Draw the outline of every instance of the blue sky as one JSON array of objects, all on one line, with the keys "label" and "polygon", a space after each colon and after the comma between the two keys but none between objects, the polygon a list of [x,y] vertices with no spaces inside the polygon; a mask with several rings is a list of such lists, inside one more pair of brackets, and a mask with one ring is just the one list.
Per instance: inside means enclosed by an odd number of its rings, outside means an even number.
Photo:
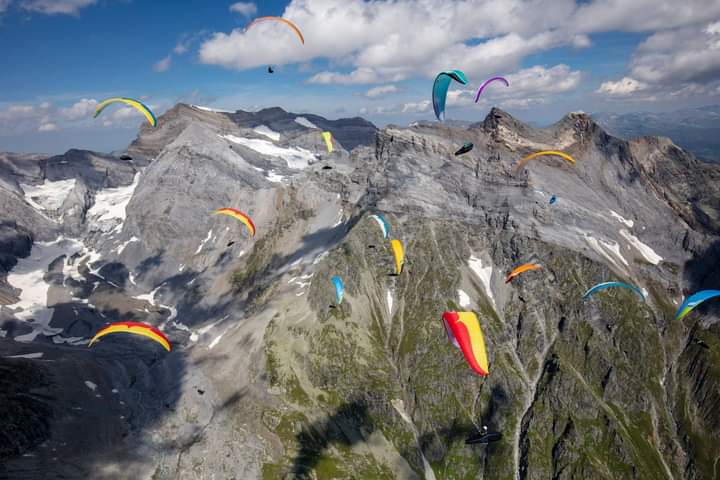
[{"label": "blue sky", "polygon": [[[91,118],[96,102],[112,95],[143,99],[158,115],[179,101],[231,110],[279,106],[294,112],[310,112],[333,118],[361,115],[379,125],[434,118],[429,101],[433,76],[442,69],[458,68],[466,72],[471,84],[466,87],[454,84],[448,98],[447,118],[480,121],[495,104],[524,120],[547,125],[569,111],[661,111],[720,102],[720,3],[715,0],[666,1],[662,0],[597,0],[578,2],[571,0],[406,0],[365,2],[361,0],[303,0],[258,2],[113,0],[0,0],[0,144],[0,150],[58,153],[72,147],[109,151],[124,148],[134,137],[143,118],[130,109],[111,107],[95,120]],[[306,43],[302,46],[289,28],[271,22],[244,29],[253,18],[267,15],[282,16],[292,20],[302,29]],[[473,92],[486,77],[503,74],[511,86],[492,85],[475,105]],[[266,65],[274,65],[276,73],[269,76]]]}]

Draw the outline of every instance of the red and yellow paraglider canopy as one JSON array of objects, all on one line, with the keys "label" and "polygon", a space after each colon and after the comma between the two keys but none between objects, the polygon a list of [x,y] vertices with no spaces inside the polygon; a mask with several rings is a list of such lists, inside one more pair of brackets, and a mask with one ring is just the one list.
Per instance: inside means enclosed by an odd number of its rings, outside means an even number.
[{"label": "red and yellow paraglider canopy", "polygon": [[255,226],[253,222],[248,215],[238,210],[231,208],[222,208],[212,212],[215,214],[220,214],[229,216],[238,220],[242,222],[248,229],[252,236],[255,236],[256,232]]},{"label": "red and yellow paraglider canopy", "polygon": [[144,336],[153,340],[160,344],[169,352],[171,351],[171,346],[167,337],[159,330],[147,324],[139,322],[131,322],[116,322],[111,324],[97,332],[88,345],[88,347],[92,346],[99,339],[106,335],[114,333],[127,333],[137,335]]},{"label": "red and yellow paraglider canopy", "polygon": [[443,321],[449,338],[462,352],[470,368],[481,376],[486,376],[489,372],[489,363],[483,335],[478,319],[474,312],[464,312],[446,311],[443,315]]}]

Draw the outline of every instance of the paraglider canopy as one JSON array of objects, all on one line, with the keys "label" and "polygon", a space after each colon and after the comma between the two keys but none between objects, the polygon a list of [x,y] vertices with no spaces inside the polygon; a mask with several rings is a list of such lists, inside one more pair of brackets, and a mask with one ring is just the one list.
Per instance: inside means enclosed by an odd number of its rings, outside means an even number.
[{"label": "paraglider canopy", "polygon": [[330,131],[325,131],[320,134],[325,142],[327,149],[328,153],[332,153],[333,151],[333,142],[332,135]]},{"label": "paraglider canopy", "polygon": [[302,44],[304,44],[304,38],[299,28],[291,21],[281,17],[271,16],[266,16],[262,17],[255,18],[247,27],[247,31],[251,28],[256,24],[270,21],[271,22],[281,22],[285,24],[292,29],[299,39]]},{"label": "paraglider canopy", "polygon": [[215,214],[220,214],[229,216],[238,220],[242,222],[248,229],[252,236],[255,236],[256,233],[256,229],[254,224],[248,215],[238,210],[231,208],[222,208],[212,212]]},{"label": "paraglider canopy", "polygon": [[509,82],[503,77],[499,76],[495,76],[487,80],[480,86],[476,95],[475,102],[476,104],[479,100],[479,98],[482,92],[488,84],[494,81],[499,81],[505,84],[506,87],[509,87]]},{"label": "paraglider canopy", "polygon": [[445,118],[445,108],[447,92],[451,81],[454,80],[465,86],[468,82],[466,76],[461,70],[448,70],[439,73],[436,77],[433,85],[432,96],[433,108],[437,119],[442,122]]},{"label": "paraglider canopy", "polygon": [[96,118],[108,105],[115,103],[124,103],[134,108],[143,114],[147,120],[153,127],[157,127],[157,120],[153,112],[146,105],[139,101],[131,98],[121,97],[114,97],[101,101],[96,107],[93,118]]},{"label": "paraglider canopy", "polygon": [[538,270],[544,268],[538,264],[533,264],[527,263],[519,266],[514,269],[510,272],[506,278],[505,283],[511,282],[513,278],[524,272],[532,270]]},{"label": "paraglider canopy", "polygon": [[336,302],[339,306],[341,304],[344,296],[344,285],[341,278],[338,276],[333,276],[331,280],[335,288],[336,298]]},{"label": "paraglider canopy", "polygon": [[446,311],[443,315],[443,322],[450,341],[461,350],[470,368],[481,376],[486,376],[489,372],[489,364],[483,334],[478,319],[474,312],[462,312]]},{"label": "paraglider canopy", "polygon": [[403,245],[399,240],[393,239],[391,242],[391,249],[392,249],[395,261],[395,274],[398,275],[401,273],[403,268],[405,255]]},{"label": "paraglider canopy", "polygon": [[540,156],[557,156],[562,158],[566,160],[573,165],[577,164],[574,158],[568,154],[563,152],[557,151],[540,151],[528,155],[521,159],[521,161],[513,168],[513,173],[517,173],[521,169],[531,160],[536,158]]},{"label": "paraglider canopy", "polygon": [[388,238],[389,232],[389,225],[388,223],[382,214],[374,214],[369,217],[372,218],[376,221],[380,228],[382,232],[384,238]]},{"label": "paraglider canopy", "polygon": [[602,290],[613,287],[618,287],[623,288],[630,289],[637,293],[645,301],[645,296],[644,292],[637,287],[633,285],[621,282],[611,281],[613,282],[605,282],[599,283],[591,288],[583,294],[583,299],[586,299],[595,293]]},{"label": "paraglider canopy", "polygon": [[720,290],[705,290],[696,293],[687,298],[678,309],[675,316],[676,320],[682,320],[687,315],[696,307],[701,303],[712,298],[720,296]]},{"label": "paraglider canopy", "polygon": [[466,142],[460,149],[456,151],[454,155],[457,156],[470,152],[474,147],[474,144],[470,142]]},{"label": "paraglider canopy", "polygon": [[490,432],[486,433],[478,433],[473,435],[469,437],[465,440],[465,444],[469,445],[472,444],[481,444],[494,442],[498,441],[502,438],[502,434],[499,432]]},{"label": "paraglider canopy", "polygon": [[90,341],[88,347],[92,346],[97,340],[106,335],[113,333],[126,333],[143,336],[151,339],[162,345],[169,353],[171,350],[171,346],[167,337],[159,330],[147,324],[139,322],[115,322],[98,331]]}]

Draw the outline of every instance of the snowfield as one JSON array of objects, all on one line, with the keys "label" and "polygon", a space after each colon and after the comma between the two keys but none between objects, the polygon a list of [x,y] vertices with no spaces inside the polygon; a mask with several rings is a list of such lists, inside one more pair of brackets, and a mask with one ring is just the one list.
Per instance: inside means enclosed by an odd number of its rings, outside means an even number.
[{"label": "snowfield", "polygon": [[53,182],[46,180],[40,185],[32,185],[20,184],[25,196],[25,200],[36,209],[41,210],[58,210],[62,205],[67,197],[75,186],[77,179],[73,179],[61,180]]},{"label": "snowfield", "polygon": [[9,284],[22,290],[18,302],[8,307],[21,309],[15,315],[18,319],[27,321],[32,320],[29,324],[33,329],[30,333],[14,337],[17,342],[31,342],[40,334],[51,336],[61,333],[63,329],[50,327],[50,323],[54,309],[47,307],[47,297],[50,286],[44,279],[50,264],[57,258],[62,255],[69,257],[82,250],[84,245],[76,240],[61,237],[53,242],[39,242],[34,244],[31,253],[28,257],[20,259],[7,278]]},{"label": "snowfield", "polygon": [[280,140],[280,133],[274,131],[265,125],[261,125],[253,129],[254,132],[265,136],[276,142]]},{"label": "snowfield", "polygon": [[468,261],[468,265],[481,281],[483,285],[486,294],[491,301],[494,308],[496,308],[495,299],[491,289],[491,280],[493,269],[492,265],[483,268],[482,260],[472,255]]},{"label": "snowfield", "polygon": [[624,238],[639,251],[644,258],[653,265],[657,265],[657,264],[664,259],[656,253],[653,249],[639,240],[638,238],[631,234],[625,229],[621,229],[619,233]]},{"label": "snowfield", "polygon": [[234,136],[235,135],[220,135],[220,137],[253,150],[261,154],[280,158],[286,161],[289,168],[294,169],[303,169],[308,167],[310,163],[315,161],[316,157],[312,152],[300,147],[296,147],[286,148],[278,146],[271,142],[263,139],[252,139]]},{"label": "snowfield", "polygon": [[120,232],[126,217],[126,208],[138,184],[141,172],[137,172],[131,185],[115,188],[109,188],[97,192],[93,206],[88,211],[87,217],[90,219],[91,230],[101,231],[105,233],[110,232]]},{"label": "snowfield", "polygon": [[304,117],[297,117],[293,120],[297,123],[305,127],[310,128],[316,129],[320,127],[318,127],[314,124]]}]

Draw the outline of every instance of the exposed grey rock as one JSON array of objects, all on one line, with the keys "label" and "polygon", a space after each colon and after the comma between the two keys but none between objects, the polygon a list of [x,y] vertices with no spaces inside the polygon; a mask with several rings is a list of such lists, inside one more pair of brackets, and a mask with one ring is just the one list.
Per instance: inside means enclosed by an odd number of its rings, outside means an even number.
[{"label": "exposed grey rock", "polygon": [[[12,273],[31,271],[34,261],[48,290],[33,323],[14,305],[23,293],[1,282],[0,357],[43,354],[40,358],[3,359],[2,369],[27,369],[26,381],[14,381],[5,402],[14,413],[26,391],[33,390],[34,414],[11,428],[20,435],[0,437],[0,476],[94,478],[711,478],[718,455],[707,447],[717,435],[718,307],[707,306],[678,323],[672,316],[683,295],[698,289],[720,287],[714,274],[720,267],[720,168],[702,164],[666,139],[642,138],[628,142],[609,135],[586,115],[573,112],[546,129],[531,128],[496,108],[481,122],[461,126],[426,122],[378,129],[361,119],[328,120],[275,108],[252,112],[220,113],[180,103],[160,118],[158,128],[144,126],[127,151],[130,159],[73,150],[52,159],[0,156],[1,266]],[[472,373],[445,335],[439,318],[445,308],[477,311],[489,350],[491,374],[483,380]],[[174,346],[171,354],[145,338],[110,334],[89,350],[84,343],[105,323],[120,320],[143,321],[162,328]],[[62,204],[52,211],[31,206],[21,186],[76,178]],[[402,240],[408,253],[403,273],[394,277],[390,249],[369,213],[382,212],[391,225],[390,237]],[[630,291],[609,290],[583,301],[586,288],[612,278],[633,283],[648,291],[646,304]],[[500,442],[482,448],[464,446],[464,439],[484,424],[504,434]],[[541,156],[517,174],[512,169],[522,156],[541,149],[566,151],[578,164]],[[249,213],[258,230],[254,238],[239,221],[211,213],[224,206]],[[504,283],[505,273],[523,262],[540,262],[544,268]],[[337,306],[331,275],[341,275],[346,286],[345,301]],[[337,150],[329,155],[318,132],[331,130]],[[456,158],[453,151],[470,140],[475,150]]]}]

